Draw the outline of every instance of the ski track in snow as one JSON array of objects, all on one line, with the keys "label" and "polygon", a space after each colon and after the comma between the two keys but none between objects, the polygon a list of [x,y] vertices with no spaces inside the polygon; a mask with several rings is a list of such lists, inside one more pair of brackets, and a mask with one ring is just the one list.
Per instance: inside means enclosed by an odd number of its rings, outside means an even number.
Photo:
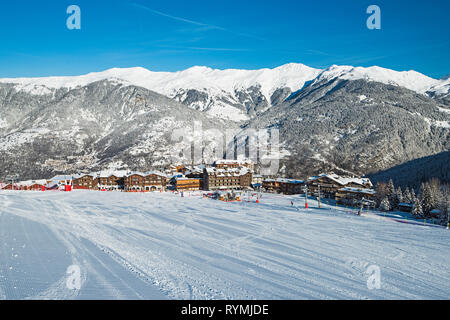
[{"label": "ski track in snow", "polygon": [[[0,193],[0,299],[312,299],[448,299],[450,294],[450,252],[445,248],[450,236],[450,232],[442,228],[403,224],[372,214],[368,216],[356,216],[345,209],[324,205],[322,209],[304,209],[304,200],[299,196],[283,196],[263,194],[260,204],[245,202],[226,203],[193,196],[182,197],[168,193],[113,193],[88,191],[60,192],[26,192],[4,191]],[[81,270],[81,290],[69,290],[66,285],[66,269],[71,265],[79,265]],[[367,268],[372,265],[379,266],[381,271],[381,290],[367,289]]]}]

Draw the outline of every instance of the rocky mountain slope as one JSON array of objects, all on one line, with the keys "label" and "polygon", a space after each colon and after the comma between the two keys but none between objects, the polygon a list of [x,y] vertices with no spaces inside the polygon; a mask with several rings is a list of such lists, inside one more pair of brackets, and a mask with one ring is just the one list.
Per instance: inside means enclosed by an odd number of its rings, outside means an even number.
[{"label": "rocky mountain slope", "polygon": [[218,129],[233,128],[233,124],[226,121],[213,121],[201,112],[192,110],[171,99],[141,87],[131,86],[104,80],[74,89],[56,89],[50,94],[36,96],[30,93],[18,92],[9,85],[0,85],[1,99],[3,103],[2,115],[9,125],[0,130],[0,177],[18,173],[24,179],[47,176],[60,172],[71,172],[97,170],[104,168],[126,168],[132,170],[144,170],[150,167],[169,163],[174,156],[178,161],[190,161],[179,156],[180,151],[191,147],[189,140],[176,139],[173,133],[179,130],[189,130],[195,121],[201,122],[204,129]]},{"label": "rocky mountain slope", "polygon": [[280,140],[291,155],[283,160],[286,176],[303,177],[324,170],[342,171],[358,174],[373,173],[415,159],[445,151],[450,149],[450,138],[449,111],[448,107],[426,96],[401,87],[361,79],[357,80],[346,80],[336,78],[313,83],[286,101],[270,109],[258,117],[248,122],[245,130],[259,128],[278,128],[280,132]]}]

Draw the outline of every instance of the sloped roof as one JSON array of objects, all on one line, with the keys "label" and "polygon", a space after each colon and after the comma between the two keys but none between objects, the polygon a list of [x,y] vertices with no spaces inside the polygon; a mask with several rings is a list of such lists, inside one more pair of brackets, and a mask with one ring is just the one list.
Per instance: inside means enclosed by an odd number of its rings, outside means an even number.
[{"label": "sloped roof", "polygon": [[48,180],[52,181],[57,181],[68,180],[72,180],[72,176],[70,175],[59,175],[54,177]]},{"label": "sloped roof", "polygon": [[80,174],[76,174],[72,176],[73,179],[77,179],[81,178],[85,176],[90,176],[94,178],[94,179],[98,178],[98,174],[96,173],[82,173]]},{"label": "sloped roof", "polygon": [[224,159],[223,159],[219,159],[221,160],[217,160],[213,163],[216,164],[236,164],[240,165],[247,164],[253,164],[253,161],[245,159],[243,160]]},{"label": "sloped roof", "polygon": [[206,168],[206,172],[209,174],[213,174],[219,177],[234,176],[241,176],[246,174],[250,172],[250,171],[247,167],[234,168],[218,169],[214,167],[210,168]]},{"label": "sloped roof", "polygon": [[371,180],[367,178],[353,177],[342,177],[336,174],[332,173],[333,174],[322,174],[308,178],[308,181],[313,181],[323,177],[326,177],[343,186],[344,186],[350,183],[353,183],[361,185],[370,184],[368,185],[372,186]]},{"label": "sloped roof", "polygon": [[372,195],[376,194],[376,191],[371,189],[359,188],[346,187],[339,189],[339,191],[343,191],[357,193],[361,193],[365,194]]},{"label": "sloped roof", "polygon": [[45,185],[47,184],[47,180],[43,179],[39,179],[41,180],[33,180],[21,181],[17,183],[17,185],[22,186],[31,186],[35,184]]},{"label": "sloped roof", "polygon": [[282,178],[278,178],[276,179],[266,179],[263,181],[268,182],[278,182],[283,183],[298,184],[302,184],[306,182],[303,180],[292,179]]},{"label": "sloped roof", "polygon": [[161,176],[167,178],[167,175],[165,173],[158,171],[152,170],[154,171],[150,171],[146,172],[145,173],[146,176],[151,175],[156,175]]}]

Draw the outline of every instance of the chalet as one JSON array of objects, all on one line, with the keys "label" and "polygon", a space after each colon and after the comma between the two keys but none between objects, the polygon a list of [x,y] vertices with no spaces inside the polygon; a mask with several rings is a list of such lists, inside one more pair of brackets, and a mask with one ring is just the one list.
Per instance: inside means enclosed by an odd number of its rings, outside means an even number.
[{"label": "chalet", "polygon": [[150,172],[146,172],[144,177],[143,184],[143,190],[146,191],[161,191],[159,190],[165,191],[166,187],[167,180],[167,176],[163,173],[158,171],[148,171]]},{"label": "chalet", "polygon": [[20,190],[37,191],[42,191],[47,183],[48,182],[44,179],[45,180],[34,180],[24,181],[17,183],[17,185]]},{"label": "chalet", "polygon": [[348,205],[359,205],[364,202],[364,204],[373,204],[373,199],[375,195],[375,191],[371,189],[357,188],[349,187],[345,187],[340,189],[336,193],[335,198],[338,203]]},{"label": "chalet", "polygon": [[190,169],[186,167],[186,166],[182,164],[177,164],[179,165],[171,165],[164,170],[165,172],[168,176],[172,176],[176,174],[183,174]]},{"label": "chalet", "polygon": [[7,184],[3,184],[1,189],[4,190],[18,190],[18,188],[15,183],[14,185],[10,183]]},{"label": "chalet", "polygon": [[115,172],[111,173],[101,173],[98,177],[98,189],[103,190],[113,191],[122,190],[124,189],[124,174],[120,172]]},{"label": "chalet", "polygon": [[200,180],[202,179],[197,178],[177,177],[173,177],[171,181],[172,184],[176,190],[181,191],[195,191],[200,190]]},{"label": "chalet", "polygon": [[440,218],[441,214],[440,210],[438,209],[434,209],[430,211],[430,216],[433,218]]},{"label": "chalet", "polygon": [[267,179],[262,182],[262,188],[268,192],[287,194],[286,195],[300,194],[304,193],[303,189],[305,185],[305,181],[301,180],[289,179],[279,178],[277,179]]},{"label": "chalet", "polygon": [[310,177],[307,182],[310,193],[314,195],[318,196],[320,188],[320,196],[326,198],[335,198],[336,194],[338,190],[345,187],[367,189],[373,188],[370,179],[366,178],[350,177],[342,177],[336,174],[331,174],[323,174],[314,177]]},{"label": "chalet", "polygon": [[399,210],[403,212],[412,212],[412,211],[414,207],[414,205],[410,203],[399,203],[398,206]]},{"label": "chalet", "polygon": [[199,179],[200,183],[200,189],[203,190],[204,188],[203,174],[203,170],[204,166],[200,167],[200,166],[192,168],[188,171],[185,172],[184,176],[187,178],[192,178]]},{"label": "chalet", "polygon": [[124,179],[124,187],[125,191],[142,191],[144,190],[145,182],[145,178],[146,174],[145,173],[137,172],[130,172]]},{"label": "chalet", "polygon": [[245,167],[233,168],[219,168],[215,167],[211,168],[204,168],[203,173],[204,190],[217,190],[221,189],[223,190],[230,189],[241,189],[250,188],[252,181],[252,174],[251,170]]},{"label": "chalet", "polygon": [[80,175],[75,175],[73,178],[73,188],[76,189],[98,190],[99,181],[99,177],[95,174],[78,174]]}]

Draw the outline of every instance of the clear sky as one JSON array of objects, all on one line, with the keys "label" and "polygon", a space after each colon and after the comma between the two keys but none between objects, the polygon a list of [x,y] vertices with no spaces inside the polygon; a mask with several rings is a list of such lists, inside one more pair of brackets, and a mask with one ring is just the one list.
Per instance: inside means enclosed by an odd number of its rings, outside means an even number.
[{"label": "clear sky", "polygon": [[[117,67],[141,66],[154,71],[179,71],[195,65],[203,65],[218,69],[233,68],[252,69],[278,66],[292,61],[323,69],[333,64],[361,66],[377,65],[398,70],[415,70],[436,78],[450,73],[450,1],[446,0],[315,0],[181,0],[162,1],[138,0],[30,0],[26,1],[2,1],[0,7],[0,77],[22,77],[60,75],[75,75]],[[367,6],[377,4],[381,9],[381,30],[369,30],[366,26]],[[77,4],[81,9],[81,30],[67,30],[67,6]]]}]

